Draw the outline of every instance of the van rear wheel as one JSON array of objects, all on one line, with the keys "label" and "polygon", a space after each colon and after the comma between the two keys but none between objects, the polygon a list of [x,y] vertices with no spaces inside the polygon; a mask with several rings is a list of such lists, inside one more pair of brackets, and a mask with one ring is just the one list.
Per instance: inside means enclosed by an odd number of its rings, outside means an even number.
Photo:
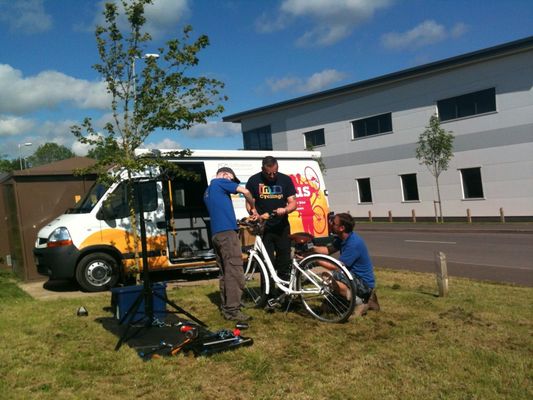
[{"label": "van rear wheel", "polygon": [[83,289],[89,292],[97,292],[107,290],[116,285],[119,279],[118,267],[115,258],[105,253],[91,253],[82,258],[78,264],[76,271],[76,280]]}]

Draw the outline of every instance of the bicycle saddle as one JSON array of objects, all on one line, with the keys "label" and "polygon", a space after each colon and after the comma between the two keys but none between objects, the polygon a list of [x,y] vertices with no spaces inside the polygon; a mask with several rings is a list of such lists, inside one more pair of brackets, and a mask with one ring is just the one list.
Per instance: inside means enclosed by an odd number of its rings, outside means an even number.
[{"label": "bicycle saddle", "polygon": [[298,244],[305,244],[311,242],[314,238],[314,236],[306,232],[301,232],[297,233],[294,233],[289,236],[291,240]]}]

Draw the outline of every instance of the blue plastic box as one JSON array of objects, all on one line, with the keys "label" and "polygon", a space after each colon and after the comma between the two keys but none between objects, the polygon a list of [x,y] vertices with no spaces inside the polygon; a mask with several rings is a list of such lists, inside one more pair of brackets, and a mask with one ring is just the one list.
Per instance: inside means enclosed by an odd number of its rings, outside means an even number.
[{"label": "blue plastic box", "polygon": [[[142,284],[137,286],[130,286],[111,288],[112,295],[111,304],[114,315],[118,320],[122,319],[134,303],[138,296],[142,294],[143,288]],[[164,321],[166,314],[166,302],[162,299],[154,295],[153,296],[153,302],[154,318]],[[136,322],[142,319],[145,315],[144,297],[134,316],[130,315],[124,322]],[[154,292],[166,299],[166,283],[155,283],[152,286]]]}]

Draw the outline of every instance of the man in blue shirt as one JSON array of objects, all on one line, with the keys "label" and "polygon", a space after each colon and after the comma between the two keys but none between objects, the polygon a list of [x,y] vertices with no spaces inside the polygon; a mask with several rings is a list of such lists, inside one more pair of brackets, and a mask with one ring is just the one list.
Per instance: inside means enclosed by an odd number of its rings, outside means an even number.
[{"label": "man in blue shirt", "polygon": [[[364,315],[368,309],[379,310],[379,306],[375,292],[375,278],[372,263],[366,245],[360,236],[353,232],[354,224],[352,216],[347,213],[341,213],[335,215],[332,221],[332,232],[338,236],[330,246],[318,246],[314,247],[315,253],[330,254],[340,250],[340,255],[339,259],[348,269],[353,276],[356,289],[356,301],[357,305],[355,311],[356,316]],[[341,280],[337,282],[340,294],[347,295],[348,288]]]},{"label": "man in blue shirt", "polygon": [[219,283],[221,299],[221,312],[226,320],[245,321],[252,318],[240,311],[241,305],[241,298],[245,283],[241,247],[240,241],[238,236],[236,218],[230,194],[242,193],[251,209],[254,209],[254,200],[251,194],[246,188],[239,186],[240,182],[231,168],[223,167],[217,171],[216,176],[210,183],[204,194],[204,200],[210,216],[212,241],[220,269]]}]

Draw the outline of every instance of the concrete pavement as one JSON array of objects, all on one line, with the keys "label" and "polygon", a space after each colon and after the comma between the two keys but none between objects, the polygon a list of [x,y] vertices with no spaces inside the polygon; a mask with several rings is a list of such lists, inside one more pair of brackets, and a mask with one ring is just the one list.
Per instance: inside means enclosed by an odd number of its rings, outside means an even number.
[{"label": "concrete pavement", "polygon": [[[70,281],[56,281],[38,280],[40,281],[22,282],[17,283],[21,289],[22,289],[36,300],[53,300],[61,298],[85,298],[88,296],[110,296],[111,291],[91,293],[81,291],[78,285]],[[219,278],[206,278],[198,279],[190,280],[178,279],[180,280],[167,281],[167,289],[172,289],[178,287],[183,287],[201,285],[211,282],[217,282]]]}]

